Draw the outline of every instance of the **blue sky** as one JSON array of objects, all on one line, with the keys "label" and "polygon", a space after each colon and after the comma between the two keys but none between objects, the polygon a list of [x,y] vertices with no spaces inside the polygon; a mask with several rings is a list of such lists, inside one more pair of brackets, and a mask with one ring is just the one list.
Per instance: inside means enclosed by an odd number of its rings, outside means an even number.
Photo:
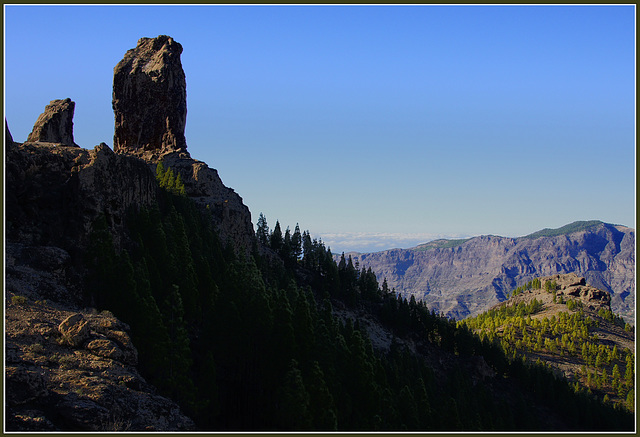
[{"label": "blue sky", "polygon": [[103,141],[112,147],[114,118],[111,106],[113,68],[139,38],[168,34],[183,45],[182,62],[187,82],[187,143],[191,156],[217,169],[224,183],[237,191],[251,210],[254,224],[262,211],[272,228],[277,219],[284,227],[299,224],[337,251],[363,251],[412,246],[435,238],[488,234],[518,236],[580,220],[595,219],[635,227],[635,7],[629,6],[5,6],[5,115],[15,141],[25,141],[36,119],[50,100],[69,97],[76,102],[73,133],[77,144],[89,149]]}]

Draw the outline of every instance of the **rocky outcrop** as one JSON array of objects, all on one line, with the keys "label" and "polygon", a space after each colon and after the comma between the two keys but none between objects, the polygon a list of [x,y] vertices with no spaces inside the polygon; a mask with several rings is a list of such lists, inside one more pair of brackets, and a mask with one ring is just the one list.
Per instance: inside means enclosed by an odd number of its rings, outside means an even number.
[{"label": "rocky outcrop", "polygon": [[581,308],[589,311],[595,313],[602,308],[609,311],[611,308],[611,295],[607,292],[587,284],[586,279],[574,273],[559,274],[538,278],[540,281],[540,289],[528,289],[523,291],[515,296],[510,297],[504,304],[507,305],[516,305],[522,302],[528,303],[534,298],[548,306],[553,302],[561,306],[560,302],[566,302],[570,300],[578,301],[582,303]]},{"label": "rocky outcrop", "polygon": [[541,283],[544,290],[547,281],[557,284],[556,296],[563,299],[573,298],[584,302],[587,307],[594,310],[604,307],[610,310],[611,299],[611,295],[605,291],[600,289],[587,285],[585,277],[580,277],[574,273],[562,275],[555,275],[548,277],[542,278]]},{"label": "rocky outcrop", "polygon": [[163,165],[180,174],[188,196],[210,214],[215,228],[224,244],[230,242],[238,252],[245,252],[252,247],[255,236],[249,208],[243,203],[243,199],[232,189],[225,186],[216,170],[209,167],[206,163],[185,157],[177,152],[163,156]]},{"label": "rocky outcrop", "polygon": [[75,104],[71,99],[67,98],[63,100],[53,100],[45,107],[45,111],[40,115],[28,137],[27,142],[45,142],[77,147],[74,141],[73,134],[73,120]]},{"label": "rocky outcrop", "polygon": [[9,129],[7,120],[5,118],[5,143],[7,147],[12,147],[14,142],[11,134]]},{"label": "rocky outcrop", "polygon": [[435,244],[419,246],[412,249],[396,249],[366,254],[351,254],[354,262],[358,261],[361,267],[371,267],[381,281],[386,278],[389,287],[407,296],[413,295],[426,302],[430,308],[458,319],[479,314],[494,305],[507,299],[512,290],[535,278],[573,272],[586,278],[587,283],[610,294],[612,310],[634,324],[635,316],[635,230],[626,227],[601,223],[588,229],[556,236],[533,238],[509,238],[494,236],[482,236],[463,241],[453,247],[439,247]]},{"label": "rocky outcrop", "polygon": [[116,121],[114,140],[114,150],[119,154],[137,156],[148,162],[154,171],[157,162],[162,161],[164,166],[179,174],[185,185],[187,195],[211,214],[214,226],[224,243],[229,242],[239,251],[248,251],[252,246],[254,234],[250,211],[237,193],[223,184],[216,170],[209,167],[203,162],[192,159],[186,150],[184,131],[186,120],[186,83],[180,60],[182,46],[167,35],[154,38],[141,38],[134,49],[129,50],[114,69],[113,92],[113,107]]},{"label": "rocky outcrop", "polygon": [[110,313],[80,312],[42,300],[16,299],[17,295],[8,290],[5,319],[6,383],[5,423],[7,431],[185,431],[194,429],[193,421],[182,414],[175,403],[157,394],[134,367],[137,362],[137,352],[126,332],[128,326],[113,317]]},{"label": "rocky outcrop", "polygon": [[186,81],[180,58],[182,46],[170,37],[162,35],[155,38],[141,38],[134,49],[128,51],[114,69],[112,104],[115,116],[114,150],[119,153],[133,154],[149,160],[157,160],[162,154],[181,151],[186,152],[185,130],[187,109],[186,102]]}]

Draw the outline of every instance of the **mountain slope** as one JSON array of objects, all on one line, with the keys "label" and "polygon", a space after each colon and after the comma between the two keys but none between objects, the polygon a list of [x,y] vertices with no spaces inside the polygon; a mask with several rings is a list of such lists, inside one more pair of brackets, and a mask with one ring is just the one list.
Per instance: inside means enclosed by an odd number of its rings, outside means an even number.
[{"label": "mountain slope", "polygon": [[492,342],[499,342],[506,354],[514,359],[523,358],[531,362],[543,362],[569,380],[577,391],[581,390],[629,408],[633,409],[635,335],[632,328],[612,312],[610,306],[610,295],[606,292],[587,285],[584,279],[572,273],[535,279],[524,286],[516,289],[508,300],[475,317],[458,322],[468,327],[474,332]]},{"label": "mountain slope", "polygon": [[389,287],[408,297],[412,295],[426,303],[430,308],[458,319],[477,314],[506,299],[510,291],[536,277],[573,272],[586,278],[587,282],[593,286],[608,291],[612,296],[611,309],[633,323],[635,302],[635,229],[593,221],[589,222],[578,222],[556,230],[546,230],[519,238],[510,238],[495,236],[482,236],[464,240],[440,240],[408,249],[394,249],[375,253],[351,254],[353,262],[375,271],[380,282],[386,277]]}]

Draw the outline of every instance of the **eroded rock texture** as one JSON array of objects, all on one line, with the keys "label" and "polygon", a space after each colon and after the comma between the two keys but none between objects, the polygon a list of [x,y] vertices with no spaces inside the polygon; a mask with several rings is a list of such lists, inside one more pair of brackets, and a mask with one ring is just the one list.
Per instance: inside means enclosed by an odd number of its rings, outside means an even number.
[{"label": "eroded rock texture", "polygon": [[170,37],[162,35],[155,38],[141,38],[134,49],[128,50],[122,59],[114,69],[113,92],[112,104],[115,116],[114,150],[119,153],[135,154],[152,161],[167,152],[186,151],[185,129],[187,109],[186,102],[186,81],[180,58],[182,46]]},{"label": "eroded rock texture", "polygon": [[77,146],[74,141],[73,134],[73,120],[75,104],[71,99],[67,98],[63,100],[53,100],[45,107],[45,111],[40,115],[27,139],[28,142],[44,142],[60,144],[67,146]]},{"label": "eroded rock texture", "polygon": [[[65,306],[42,301],[16,302],[14,292],[8,291],[5,321],[6,379],[6,430],[11,431],[182,431],[195,429],[193,421],[184,415],[175,403],[157,393],[137,371],[138,353],[127,332],[129,327],[109,313],[81,312]],[[8,288],[21,291],[11,277]]]}]

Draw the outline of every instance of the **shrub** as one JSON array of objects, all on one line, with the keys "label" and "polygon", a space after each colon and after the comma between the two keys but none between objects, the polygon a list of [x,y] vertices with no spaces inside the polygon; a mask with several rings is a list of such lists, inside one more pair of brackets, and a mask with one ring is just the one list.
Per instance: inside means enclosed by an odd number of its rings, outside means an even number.
[{"label": "shrub", "polygon": [[44,352],[44,348],[42,344],[38,343],[37,343],[30,345],[28,348],[28,350],[32,352],[32,353],[41,354]]},{"label": "shrub", "polygon": [[11,299],[12,304],[17,305],[22,305],[26,304],[28,300],[25,296],[17,295],[13,295]]}]

